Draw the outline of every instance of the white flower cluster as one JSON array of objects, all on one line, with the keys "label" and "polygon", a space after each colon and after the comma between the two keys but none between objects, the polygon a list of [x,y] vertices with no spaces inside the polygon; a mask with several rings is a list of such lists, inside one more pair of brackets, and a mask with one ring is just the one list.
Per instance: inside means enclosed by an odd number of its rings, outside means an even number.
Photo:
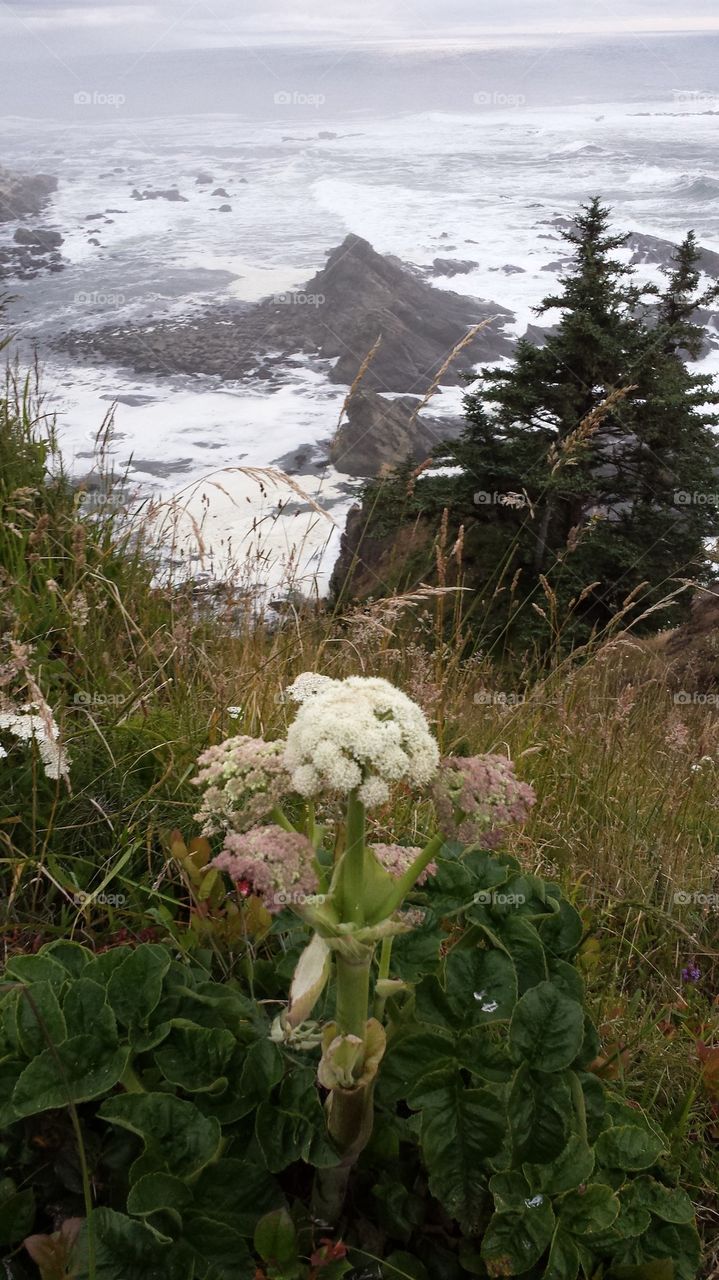
[{"label": "white flower cluster", "polygon": [[[46,776],[53,780],[63,779],[67,781],[69,777],[69,762],[66,754],[59,744],[59,729],[52,718],[49,722],[42,716],[23,709],[23,713],[19,714],[15,711],[0,711],[0,731],[5,730],[18,740],[28,742],[34,740],[37,744]],[[8,752],[0,746],[0,757],[6,757]]]},{"label": "white flower cluster", "polygon": [[324,790],[345,794],[356,790],[359,798],[368,808],[380,805],[388,799],[390,783],[404,781],[414,786],[425,786],[435,774],[439,760],[438,748],[421,708],[393,685],[381,678],[350,677],[342,681],[327,679],[308,673],[294,682],[292,696],[296,699],[299,685],[300,707],[287,735],[284,758],[294,789],[308,798]]}]

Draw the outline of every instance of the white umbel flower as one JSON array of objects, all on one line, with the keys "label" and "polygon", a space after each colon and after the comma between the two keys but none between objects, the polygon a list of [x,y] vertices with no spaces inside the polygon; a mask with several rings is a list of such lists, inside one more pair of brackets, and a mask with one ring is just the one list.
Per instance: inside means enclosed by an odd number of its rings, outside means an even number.
[{"label": "white umbel flower", "polygon": [[343,681],[329,681],[301,703],[296,717],[288,732],[284,760],[295,790],[307,797],[326,791],[344,794],[357,790],[359,799],[368,807],[375,807],[388,800],[390,783],[403,781],[413,786],[425,786],[435,774],[439,760],[438,748],[422,709],[388,681],[378,678],[351,677]]},{"label": "white umbel flower", "polygon": [[295,678],[294,682],[286,689],[286,695],[289,700],[301,704],[312,699],[334,687],[340,686],[342,682],[321,674],[312,672],[303,672]]},{"label": "white umbel flower", "polygon": [[[69,761],[59,742],[59,729],[54,721],[37,714],[19,714],[15,712],[0,712],[0,729],[9,733],[19,741],[28,742],[34,740],[37,744],[40,756],[46,776],[53,780],[63,779],[67,781],[69,777]],[[1,749],[3,757],[7,755],[5,749]]]}]

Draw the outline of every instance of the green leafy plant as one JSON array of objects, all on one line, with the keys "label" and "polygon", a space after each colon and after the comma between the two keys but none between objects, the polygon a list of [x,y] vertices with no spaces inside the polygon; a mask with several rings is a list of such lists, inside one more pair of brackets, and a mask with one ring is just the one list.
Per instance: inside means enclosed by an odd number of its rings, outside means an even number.
[{"label": "green leafy plant", "polygon": [[[203,819],[224,829],[224,847],[213,868],[229,872],[242,899],[258,898],[272,928],[240,983],[210,981],[198,954],[182,961],[167,945],[119,946],[98,955],[64,940],[8,962],[0,1005],[0,1071],[5,1099],[0,1118],[9,1176],[0,1187],[0,1231],[3,1244],[35,1262],[45,1280],[121,1280],[155,1276],[175,1280],[329,1280],[336,1276],[534,1276],[564,1280],[608,1270],[622,1280],[654,1274],[692,1280],[700,1258],[691,1200],[678,1184],[667,1136],[641,1112],[610,1092],[591,1070],[601,1045],[585,1009],[583,982],[574,961],[583,939],[582,918],[556,885],[526,872],[516,858],[496,850],[507,822],[522,818],[533,796],[502,757],[440,760],[421,711],[387,682],[304,678],[293,689],[300,706],[284,747],[237,738],[205,754]],[[367,844],[367,810],[383,802],[393,779],[416,785],[433,776],[436,811],[444,830],[419,849]],[[346,812],[330,851],[315,805],[331,789],[346,793]],[[192,873],[200,885],[213,874],[203,842]],[[50,1223],[47,1205],[61,1206]]]}]

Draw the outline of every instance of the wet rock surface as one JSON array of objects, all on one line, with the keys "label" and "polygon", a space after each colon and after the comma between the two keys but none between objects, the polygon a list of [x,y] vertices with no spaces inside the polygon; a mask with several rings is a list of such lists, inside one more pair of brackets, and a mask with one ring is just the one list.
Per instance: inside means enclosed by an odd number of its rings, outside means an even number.
[{"label": "wet rock surface", "polygon": [[330,460],[338,471],[358,477],[378,476],[407,461],[419,463],[428,458],[435,446],[443,439],[455,438],[461,433],[462,419],[438,418],[418,415],[419,398],[405,396],[389,400],[373,391],[359,390],[351,398],[347,408],[347,421],[340,426],[331,443],[329,453]]},{"label": "wet rock surface", "polygon": [[441,377],[442,383],[459,383],[462,373],[480,362],[510,355],[513,343],[502,327],[512,314],[500,306],[432,287],[399,260],[378,254],[366,240],[351,235],[328,256],[327,264],[300,290],[277,295],[256,304],[229,303],[186,321],[164,321],[151,326],[103,328],[92,332],[71,332],[58,343],[78,357],[109,359],[141,373],[215,374],[224,379],[273,379],[301,352],[336,361],[328,374],[331,382],[352,384],[377,340],[381,341],[363,376],[362,389],[423,394],[441,370],[453,348],[463,340],[472,326],[493,317],[495,321],[462,349]]}]

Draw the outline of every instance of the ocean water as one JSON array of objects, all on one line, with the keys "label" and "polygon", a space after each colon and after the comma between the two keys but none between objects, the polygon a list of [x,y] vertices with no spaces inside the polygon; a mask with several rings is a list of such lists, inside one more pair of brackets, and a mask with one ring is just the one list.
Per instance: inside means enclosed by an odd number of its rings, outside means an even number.
[{"label": "ocean water", "polygon": [[[48,346],[64,330],[178,317],[231,298],[251,300],[299,286],[323,264],[326,253],[351,232],[419,267],[430,268],[435,257],[464,258],[478,264],[468,273],[432,283],[509,306],[521,335],[556,277],[565,250],[553,221],[596,193],[613,207],[616,227],[676,240],[692,227],[705,247],[719,252],[719,177],[716,142],[719,123],[719,36],[584,41],[545,41],[463,51],[228,51],[148,56],[134,69],[71,62],[47,75],[34,98],[4,80],[0,100],[13,109],[0,123],[0,161],[12,168],[56,173],[60,187],[40,222],[63,232],[65,272],[14,284],[10,319],[24,349],[37,344],[67,461],[78,475],[92,466],[93,439],[114,399],[114,459],[128,470],[139,495],[182,495],[191,519],[201,518],[219,572],[227,551],[266,538],[262,573],[271,586],[299,553],[304,579],[324,586],[356,484],[327,466],[296,477],[296,484],[329,510],[326,522],[295,495],[233,469],[266,466],[301,445],[313,445],[318,459],[337,422],[346,389],[329,384],[325,362],[305,360],[289,370],[280,387],[202,377],[139,378],[112,366],[77,365]],[[131,190],[176,185],[185,201],[134,201]],[[444,388],[432,412],[455,412],[460,393]],[[290,502],[291,513],[273,520],[279,502]],[[211,186],[196,183],[201,173],[212,175]],[[0,245],[12,235],[12,225],[0,231]],[[714,352],[704,366],[719,369]]]}]

